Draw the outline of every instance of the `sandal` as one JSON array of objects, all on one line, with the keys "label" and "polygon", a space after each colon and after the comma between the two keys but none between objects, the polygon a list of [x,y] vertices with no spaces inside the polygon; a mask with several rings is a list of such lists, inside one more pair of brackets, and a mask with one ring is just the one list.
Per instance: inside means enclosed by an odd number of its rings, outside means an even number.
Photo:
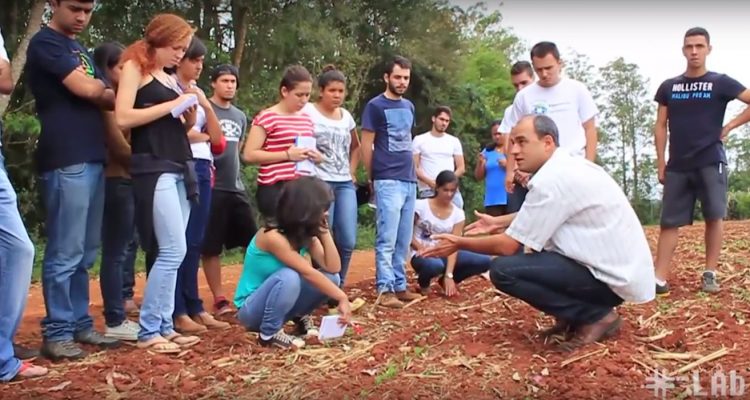
[{"label": "sandal", "polygon": [[165,339],[177,345],[183,349],[191,347],[199,343],[202,340],[196,336],[184,336],[180,334],[175,332],[174,334],[166,336]]},{"label": "sandal", "polygon": [[28,362],[22,362],[21,367],[14,378],[14,380],[25,379],[31,379],[40,377],[44,376],[48,374],[48,369],[44,367],[32,364]]},{"label": "sandal", "polygon": [[176,344],[161,336],[158,336],[154,338],[147,341],[138,341],[137,346],[139,349],[143,349],[151,351],[162,354],[172,354],[181,352],[181,348]]}]

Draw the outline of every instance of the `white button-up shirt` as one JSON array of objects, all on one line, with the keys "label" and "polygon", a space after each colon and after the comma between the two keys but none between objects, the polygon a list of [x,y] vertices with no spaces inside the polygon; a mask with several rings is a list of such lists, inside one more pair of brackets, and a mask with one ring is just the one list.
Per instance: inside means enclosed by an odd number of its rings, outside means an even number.
[{"label": "white button-up shirt", "polygon": [[566,256],[587,267],[595,278],[608,285],[612,291],[626,301],[637,303],[644,303],[655,299],[655,281],[654,266],[648,242],[642,227],[630,203],[617,183],[599,166],[583,158],[574,156],[558,149],[529,181],[526,199],[514,220],[506,231],[509,236],[536,251],[550,251]]}]

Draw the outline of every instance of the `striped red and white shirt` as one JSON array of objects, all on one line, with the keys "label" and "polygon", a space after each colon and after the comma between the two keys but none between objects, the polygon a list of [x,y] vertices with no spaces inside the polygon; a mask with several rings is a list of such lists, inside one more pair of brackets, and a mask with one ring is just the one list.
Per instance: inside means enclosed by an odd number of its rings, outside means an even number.
[{"label": "striped red and white shirt", "polygon": [[[251,124],[262,127],[266,133],[266,139],[261,149],[270,152],[284,152],[294,145],[298,136],[314,136],[314,126],[311,117],[305,113],[285,115],[270,111],[258,113]],[[296,163],[292,160],[260,165],[257,181],[259,185],[271,185],[277,182],[293,180],[299,176],[296,170]]]}]

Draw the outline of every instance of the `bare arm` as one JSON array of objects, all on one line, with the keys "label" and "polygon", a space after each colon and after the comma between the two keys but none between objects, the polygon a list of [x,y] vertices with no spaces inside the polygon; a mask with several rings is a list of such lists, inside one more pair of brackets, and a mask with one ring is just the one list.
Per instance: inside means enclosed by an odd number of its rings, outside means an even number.
[{"label": "bare arm", "polygon": [[105,94],[106,85],[101,80],[90,77],[84,72],[82,68],[76,68],[65,77],[62,82],[65,87],[76,96],[98,103]]},{"label": "bare arm", "polygon": [[331,234],[327,229],[324,233],[313,239],[310,251],[311,257],[325,270],[330,273],[339,273],[341,269],[340,257]]},{"label": "bare arm", "polygon": [[154,121],[170,113],[173,107],[180,103],[184,97],[181,96],[172,101],[161,103],[150,107],[139,109],[134,108],[136,94],[142,78],[141,73],[136,65],[133,62],[129,61],[125,63],[121,72],[117,95],[115,103],[115,115],[118,127],[122,130],[144,125]]},{"label": "bare arm", "polygon": [[283,264],[299,273],[301,277],[318,289],[324,294],[329,297],[340,302],[348,301],[346,294],[328,279],[319,271],[314,268],[310,262],[293,249],[288,240],[276,230],[272,230],[264,233],[259,239],[258,247],[271,253]]},{"label": "bare arm", "polygon": [[[668,116],[667,107],[663,105],[658,105],[657,116],[654,128],[655,144],[657,161],[660,171],[664,168],[666,162],[665,159],[665,154],[667,139],[667,126]],[[664,172],[660,172],[661,175]]]},{"label": "bare arm", "polygon": [[0,58],[0,94],[10,95],[14,88],[12,77],[11,64],[6,60]]},{"label": "bare arm", "polygon": [[[452,274],[455,269],[457,258],[457,251],[446,257],[446,274]],[[458,223],[453,226],[452,234],[457,236],[461,236],[463,231],[464,225],[466,223],[462,222]]]},{"label": "bare arm", "polygon": [[474,174],[475,179],[479,180],[480,181],[484,179],[485,178],[486,170],[485,172],[486,164],[486,159],[483,153],[479,153],[478,158],[478,160],[475,167]]},{"label": "bare arm", "polygon": [[131,152],[131,147],[124,135],[115,122],[114,112],[110,111],[103,111],[104,115],[106,127],[106,145],[113,155],[120,163],[125,164],[129,163]]},{"label": "bare arm", "polygon": [[290,160],[288,152],[270,152],[261,149],[266,139],[266,132],[263,127],[256,125],[252,125],[243,149],[243,158],[246,163],[257,164],[276,163]]},{"label": "bare arm", "polygon": [[195,129],[190,129],[187,135],[188,135],[188,139],[191,144],[194,143],[201,143],[206,142],[210,140],[210,136],[208,134],[199,132]]},{"label": "bare arm", "polygon": [[[736,128],[741,126],[750,121],[750,106],[748,106],[744,111],[733,119],[728,123],[724,127],[722,131],[722,140],[725,139],[729,132]],[[750,105],[750,93],[750,89],[746,89],[736,98],[746,104]]]},{"label": "bare arm", "polygon": [[481,254],[507,256],[514,255],[521,248],[521,244],[506,234],[500,234],[476,238],[462,237],[458,237],[457,240],[458,249],[475,252]]},{"label": "bare arm", "polygon": [[454,160],[456,168],[455,171],[455,175],[460,178],[461,177],[465,174],[465,163],[464,156],[462,155],[454,155]]},{"label": "bare arm", "polygon": [[351,137],[352,135],[350,150],[350,172],[353,181],[356,181],[356,172],[361,160],[361,144],[357,132],[356,128],[351,130]]},{"label": "bare arm", "polygon": [[434,188],[435,184],[434,180],[430,179],[424,172],[421,167],[421,158],[420,154],[413,154],[413,160],[415,169],[418,180],[429,186],[430,188]]},{"label": "bare arm", "polygon": [[[416,229],[413,229],[413,233],[412,238],[410,245],[412,249],[418,252],[422,250],[423,246],[421,244],[417,239],[417,233]],[[418,214],[417,216],[415,212],[414,221],[414,226],[416,227],[418,223],[419,219]]]},{"label": "bare arm", "polygon": [[362,133],[362,157],[363,161],[366,171],[368,180],[372,181],[372,166],[373,146],[375,134],[373,131],[363,130]]},{"label": "bare arm", "polygon": [[596,158],[597,147],[598,141],[598,136],[596,127],[595,122],[595,118],[592,118],[582,124],[585,132],[586,141],[585,152],[585,157],[590,161],[594,162]]}]

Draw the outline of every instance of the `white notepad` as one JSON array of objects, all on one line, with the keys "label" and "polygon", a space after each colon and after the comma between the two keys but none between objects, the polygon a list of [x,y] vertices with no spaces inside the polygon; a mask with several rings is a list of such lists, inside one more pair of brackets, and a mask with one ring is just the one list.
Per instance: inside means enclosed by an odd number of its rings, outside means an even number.
[{"label": "white notepad", "polygon": [[[315,171],[315,163],[311,160],[307,159],[307,160],[298,161],[296,164],[296,171],[303,175],[313,175]],[[316,150],[316,141],[315,137],[309,136],[298,136],[295,142],[295,146],[301,148]]]},{"label": "white notepad", "polygon": [[190,107],[198,104],[198,100],[196,94],[189,94],[189,96],[182,102],[171,110],[171,114],[174,118],[178,118],[181,115]]},{"label": "white notepad", "polygon": [[325,340],[338,338],[343,336],[346,330],[347,325],[339,325],[339,315],[328,315],[322,317],[321,324],[318,337],[321,340]]}]

